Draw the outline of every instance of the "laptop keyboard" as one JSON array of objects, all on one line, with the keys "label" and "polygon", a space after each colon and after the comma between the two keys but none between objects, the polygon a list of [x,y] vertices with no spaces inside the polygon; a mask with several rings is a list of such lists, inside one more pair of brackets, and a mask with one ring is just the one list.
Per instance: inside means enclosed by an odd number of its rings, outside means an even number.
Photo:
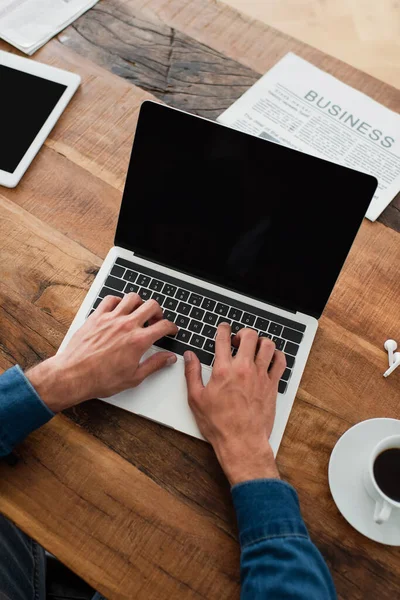
[{"label": "laptop keyboard", "polygon": [[[282,351],[286,354],[287,367],[279,383],[279,393],[285,393],[306,327],[305,325],[243,303],[177,279],[118,257],[90,312],[94,311],[105,296],[112,295],[121,297],[130,292],[138,293],[143,300],[155,299],[163,309],[165,318],[175,323],[180,328],[176,336],[166,336],[155,343],[157,347],[182,355],[187,349],[195,352],[202,364],[212,366],[215,355],[215,338],[218,325],[223,322],[230,323],[233,336],[245,327],[254,329],[260,337],[268,337],[274,341],[277,349]],[[232,346],[232,355],[236,355],[237,349]]]}]

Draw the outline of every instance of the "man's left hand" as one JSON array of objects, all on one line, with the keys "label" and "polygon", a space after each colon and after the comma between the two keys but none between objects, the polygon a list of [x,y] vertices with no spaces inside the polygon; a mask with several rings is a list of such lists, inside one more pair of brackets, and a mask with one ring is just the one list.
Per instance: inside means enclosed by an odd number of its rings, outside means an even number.
[{"label": "man's left hand", "polygon": [[149,375],[177,361],[175,354],[168,352],[157,352],[141,363],[142,356],[158,340],[166,335],[176,334],[178,330],[176,325],[164,319],[161,307],[154,299],[144,303],[138,294],[128,294],[122,299],[112,296],[105,297],[95,311],[72,337],[65,349],[60,353],[29,370],[26,375],[42,399],[53,412],[57,412],[92,398],[111,396],[126,389],[136,387]]}]

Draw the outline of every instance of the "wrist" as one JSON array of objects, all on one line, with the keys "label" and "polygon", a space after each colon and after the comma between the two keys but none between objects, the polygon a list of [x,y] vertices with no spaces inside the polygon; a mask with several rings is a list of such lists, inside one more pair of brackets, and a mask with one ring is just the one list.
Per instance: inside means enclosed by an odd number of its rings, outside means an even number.
[{"label": "wrist", "polygon": [[278,470],[276,464],[272,449],[268,440],[265,445],[256,452],[250,452],[246,449],[224,447],[214,448],[218,459],[231,486],[248,481],[258,479],[280,479],[280,475]]},{"label": "wrist", "polygon": [[81,402],[86,399],[79,396],[77,388],[69,378],[67,372],[60,367],[56,356],[46,360],[27,371],[25,375],[33,386],[44,403],[55,413],[59,412]]}]

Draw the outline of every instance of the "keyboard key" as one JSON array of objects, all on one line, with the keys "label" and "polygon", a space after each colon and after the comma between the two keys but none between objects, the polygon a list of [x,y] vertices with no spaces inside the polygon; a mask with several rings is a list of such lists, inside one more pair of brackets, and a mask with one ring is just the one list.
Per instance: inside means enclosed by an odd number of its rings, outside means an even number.
[{"label": "keyboard key", "polygon": [[196,333],[200,333],[203,327],[203,323],[199,322],[201,321],[194,320],[192,319],[188,328],[189,330],[194,332]]},{"label": "keyboard key", "polygon": [[164,310],[163,317],[164,315],[164,319],[166,319],[174,323],[177,315],[175,312],[168,310]]},{"label": "keyboard key", "polygon": [[188,343],[192,335],[191,333],[181,328],[176,337],[176,339],[183,342]]},{"label": "keyboard key", "polygon": [[122,278],[123,275],[125,271],[125,268],[117,265],[114,265],[110,273],[110,275],[120,278]]},{"label": "keyboard key", "polygon": [[293,329],[285,327],[281,335],[284,339],[289,340],[298,344],[302,341],[303,335],[301,332],[296,331]]},{"label": "keyboard key", "polygon": [[116,290],[121,291],[124,289],[125,285],[125,281],[122,280],[112,276],[110,276],[106,279],[105,284],[105,286]]},{"label": "keyboard key", "polygon": [[229,308],[229,306],[221,303],[218,303],[216,307],[215,312],[219,315],[226,316],[228,312]]},{"label": "keyboard key", "polygon": [[293,368],[295,361],[294,357],[288,354],[285,354],[286,358],[286,363],[288,368]]},{"label": "keyboard key", "polygon": [[255,316],[254,316],[249,313],[244,313],[244,314],[241,320],[244,325],[249,326],[253,326],[255,321]]},{"label": "keyboard key", "polygon": [[162,291],[165,294],[169,296],[174,296],[177,289],[177,287],[173,285],[166,283]]},{"label": "keyboard key", "polygon": [[103,298],[109,295],[117,296],[118,297],[123,298],[124,294],[115,290],[111,289],[107,287],[103,287],[99,294],[99,297]]},{"label": "keyboard key", "polygon": [[274,336],[273,335],[272,340],[275,344],[277,350],[282,351],[285,345],[285,340],[276,336]]},{"label": "keyboard key", "polygon": [[198,320],[202,320],[205,313],[205,312],[203,309],[195,307],[193,307],[190,314],[191,317]]},{"label": "keyboard key", "polygon": [[138,273],[134,271],[128,269],[125,274],[124,277],[125,280],[131,282],[137,281],[136,280],[138,276]]},{"label": "keyboard key", "polygon": [[215,353],[215,341],[213,340],[207,339],[204,345],[204,350],[208,351],[209,352]]},{"label": "keyboard key", "polygon": [[282,394],[285,393],[287,386],[287,382],[280,380],[278,386],[278,392]]},{"label": "keyboard key", "polygon": [[173,352],[182,356],[185,351],[189,350],[195,353],[198,357],[201,363],[205,365],[211,366],[212,362],[214,358],[214,355],[201,349],[195,348],[179,341],[175,338],[165,337],[155,343],[155,345],[162,349]]},{"label": "keyboard key", "polygon": [[299,347],[298,345],[288,341],[285,346],[285,353],[295,356],[297,354]]},{"label": "keyboard key", "polygon": [[233,333],[235,334],[239,332],[245,326],[242,324],[237,322],[233,322],[231,326],[232,330]]},{"label": "keyboard key", "polygon": [[192,293],[189,298],[188,302],[196,306],[200,306],[203,300],[203,296],[201,296],[197,294]]},{"label": "keyboard key", "polygon": [[189,296],[189,292],[185,290],[181,289],[179,289],[175,296],[179,301],[181,301],[186,302]]},{"label": "keyboard key", "polygon": [[282,380],[287,381],[289,380],[291,373],[291,369],[287,368],[286,368],[281,378]]},{"label": "keyboard key", "polygon": [[96,309],[102,300],[102,298],[97,298],[92,308],[95,309]]},{"label": "keyboard key", "polygon": [[88,316],[89,316],[95,312],[95,309],[92,309],[89,314]]},{"label": "keyboard key", "polygon": [[217,329],[214,327],[210,325],[204,325],[204,327],[201,333],[208,338],[214,339],[215,335],[216,335]]},{"label": "keyboard key", "polygon": [[268,328],[268,326],[270,322],[268,320],[258,317],[255,323],[255,327],[260,330],[264,332],[266,332]]},{"label": "keyboard key", "polygon": [[194,334],[191,339],[191,340],[190,344],[196,347],[197,348],[202,348],[205,341],[205,339],[203,336],[196,334]]},{"label": "keyboard key", "polygon": [[147,300],[151,297],[151,291],[148,289],[142,287],[139,291],[139,295],[142,299],[146,301]]},{"label": "keyboard key", "polygon": [[153,279],[150,284],[149,287],[153,290],[159,292],[161,291],[164,284],[162,281],[155,279]]},{"label": "keyboard key", "polygon": [[147,275],[140,274],[136,282],[139,286],[148,287],[150,282],[150,277],[146,276]]},{"label": "keyboard key", "polygon": [[181,302],[180,301],[177,311],[182,314],[187,315],[190,313],[192,307],[188,304]]},{"label": "keyboard key", "polygon": [[272,335],[264,332],[260,332],[259,337],[265,337],[269,339],[272,339]]},{"label": "keyboard key", "polygon": [[139,289],[139,288],[136,284],[132,284],[128,282],[124,290],[125,294],[130,293],[137,293]]},{"label": "keyboard key", "polygon": [[151,297],[158,302],[160,306],[163,306],[163,302],[165,301],[166,296],[163,295],[156,291],[154,291]]},{"label": "keyboard key", "polygon": [[240,320],[243,314],[243,311],[240,310],[233,307],[232,307],[229,312],[228,317],[233,320],[237,321],[241,321]]},{"label": "keyboard key", "polygon": [[216,303],[215,301],[207,298],[204,298],[204,299],[201,306],[202,306],[202,308],[208,311],[213,311],[215,307]]},{"label": "keyboard key", "polygon": [[271,321],[269,328],[268,327],[268,332],[275,336],[280,336],[282,332],[283,328],[282,326],[276,323],[272,322]]},{"label": "keyboard key", "polygon": [[215,324],[217,320],[217,315],[213,313],[209,312],[206,312],[205,317],[204,315],[203,321],[208,324],[215,325]]},{"label": "keyboard key", "polygon": [[190,320],[189,318],[179,314],[176,319],[175,322],[178,327],[187,328],[188,324],[189,324]]},{"label": "keyboard key", "polygon": [[171,310],[175,310],[178,304],[178,301],[168,296],[164,302],[164,303],[163,307]]},{"label": "keyboard key", "polygon": [[226,317],[219,317],[218,319],[217,326],[221,324],[222,323],[226,323],[231,324],[231,320]]}]

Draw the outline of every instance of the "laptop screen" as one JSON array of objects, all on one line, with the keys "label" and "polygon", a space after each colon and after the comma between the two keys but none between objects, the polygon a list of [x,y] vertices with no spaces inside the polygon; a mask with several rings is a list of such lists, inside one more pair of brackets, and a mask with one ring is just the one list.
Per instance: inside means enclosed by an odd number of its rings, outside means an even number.
[{"label": "laptop screen", "polygon": [[141,107],[114,244],[132,250],[140,256],[288,310],[299,311],[319,317],[326,303],[376,188],[376,180],[372,177],[232,129],[222,125],[152,102],[145,102]]}]

